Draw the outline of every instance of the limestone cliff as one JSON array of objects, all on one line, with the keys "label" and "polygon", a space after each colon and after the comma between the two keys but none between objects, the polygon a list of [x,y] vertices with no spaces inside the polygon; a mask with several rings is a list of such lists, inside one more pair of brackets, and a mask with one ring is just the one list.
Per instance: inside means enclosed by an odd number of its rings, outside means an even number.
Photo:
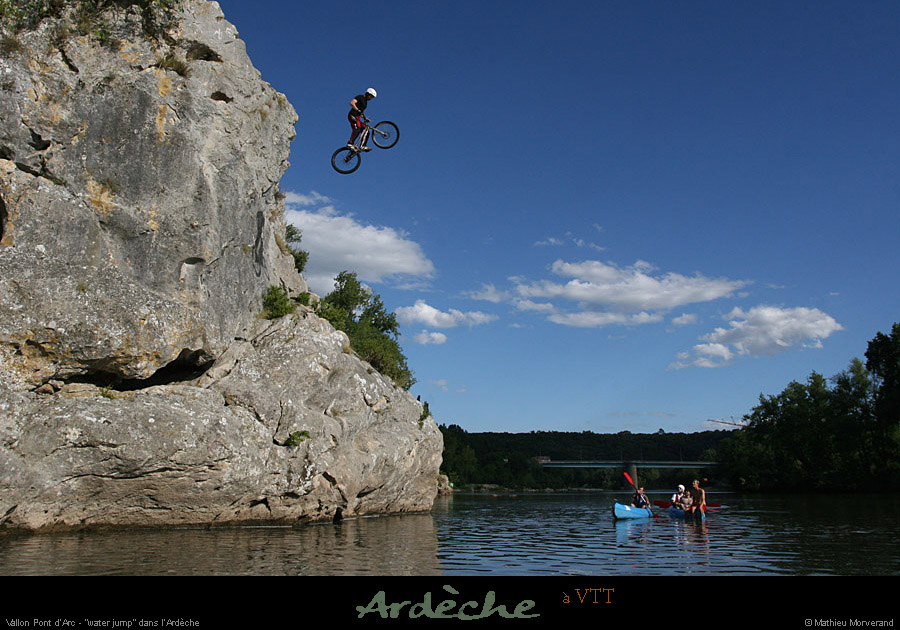
[{"label": "limestone cliff", "polygon": [[262,80],[237,33],[214,1],[186,0],[171,20],[148,22],[148,13],[126,1],[102,15],[102,30],[78,29],[74,6],[41,21],[35,28],[5,36],[0,66],[0,369],[0,525],[31,530],[57,526],[222,523],[330,518],[334,516],[430,509],[435,495],[443,440],[433,421],[413,397],[353,355],[346,336],[306,309],[272,322],[261,318],[261,296],[269,285],[280,285],[294,296],[307,289],[284,243],[283,198],[277,185],[285,170],[297,116],[287,99]]}]

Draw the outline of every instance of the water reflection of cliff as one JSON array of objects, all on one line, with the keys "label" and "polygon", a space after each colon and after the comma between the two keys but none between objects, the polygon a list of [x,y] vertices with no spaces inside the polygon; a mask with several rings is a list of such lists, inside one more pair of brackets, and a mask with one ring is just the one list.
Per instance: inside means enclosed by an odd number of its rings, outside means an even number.
[{"label": "water reflection of cliff", "polygon": [[433,519],[429,513],[344,520],[338,524],[313,524],[296,528],[253,527],[220,529],[136,530],[101,532],[82,532],[12,537],[0,542],[0,575],[249,575],[297,576],[302,575],[440,575],[442,570],[437,559],[437,535]]}]

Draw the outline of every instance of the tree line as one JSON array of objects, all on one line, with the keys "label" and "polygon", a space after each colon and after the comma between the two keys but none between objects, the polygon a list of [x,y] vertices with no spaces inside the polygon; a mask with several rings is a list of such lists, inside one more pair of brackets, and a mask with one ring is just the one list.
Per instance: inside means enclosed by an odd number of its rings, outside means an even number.
[{"label": "tree line", "polygon": [[865,354],[866,362],[854,357],[847,369],[828,379],[814,371],[804,382],[792,381],[780,394],[760,397],[760,403],[742,419],[746,426],[735,432],[721,446],[722,471],[735,488],[750,490],[811,491],[868,491],[900,489],[900,324],[895,323],[889,335],[879,332],[869,343]]},{"label": "tree line", "polygon": [[[550,468],[542,466],[537,458],[548,458],[552,460],[623,460],[716,461],[717,448],[730,432],[724,430],[695,433],[667,433],[662,430],[651,435],[624,431],[614,434],[601,434],[588,431],[578,432],[533,431],[526,433],[469,433],[456,424],[439,426],[444,438],[444,455],[442,470],[457,488],[481,484],[496,484],[505,488],[552,489],[585,488],[621,489],[626,482],[623,475],[624,469]],[[697,469],[640,469],[639,483],[656,487],[672,487],[700,474]],[[709,473],[704,469],[703,475],[708,477]]]}]

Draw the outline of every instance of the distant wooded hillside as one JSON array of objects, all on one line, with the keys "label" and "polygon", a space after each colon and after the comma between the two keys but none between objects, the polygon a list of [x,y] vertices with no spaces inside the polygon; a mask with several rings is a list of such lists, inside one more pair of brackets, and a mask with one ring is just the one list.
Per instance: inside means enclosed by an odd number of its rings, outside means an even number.
[{"label": "distant wooded hillside", "polygon": [[[639,434],[626,431],[611,434],[535,431],[527,433],[469,433],[457,425],[440,425],[445,445],[442,469],[457,488],[475,484],[493,484],[513,488],[595,488],[618,489],[626,483],[621,469],[547,469],[539,464],[537,458],[542,457],[558,460],[650,460],[715,461],[717,449],[730,432],[725,430],[694,433],[667,433]],[[697,471],[675,469],[653,470],[639,470],[640,483],[665,488],[689,481],[687,476],[696,475]],[[704,470],[704,476],[709,477],[712,471]]]}]

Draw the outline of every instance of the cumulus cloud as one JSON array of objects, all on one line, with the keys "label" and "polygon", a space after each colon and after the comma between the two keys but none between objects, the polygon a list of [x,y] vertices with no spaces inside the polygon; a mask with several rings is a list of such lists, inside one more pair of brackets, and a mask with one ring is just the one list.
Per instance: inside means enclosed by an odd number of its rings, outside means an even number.
[{"label": "cumulus cloud", "polygon": [[414,335],[412,339],[416,343],[423,345],[439,345],[445,343],[447,340],[447,336],[443,333],[424,330],[421,333]]},{"label": "cumulus cloud", "polygon": [[406,325],[417,323],[433,328],[452,328],[460,325],[473,326],[489,323],[496,320],[498,316],[477,311],[464,312],[454,309],[444,312],[429,305],[423,300],[417,300],[413,306],[399,308],[395,310],[398,322]]},{"label": "cumulus cloud", "polygon": [[433,277],[435,272],[434,264],[425,255],[420,245],[409,238],[407,233],[391,227],[369,225],[358,220],[350,214],[341,214],[333,207],[331,199],[314,191],[308,194],[286,193],[285,221],[301,229],[302,235],[301,248],[309,252],[309,260],[303,274],[313,291],[322,295],[331,292],[336,274],[346,270],[356,273],[360,280],[373,283],[399,279],[427,280]]},{"label": "cumulus cloud", "polygon": [[680,316],[676,317],[672,319],[672,324],[678,326],[683,326],[692,324],[697,322],[697,314],[683,314]]},{"label": "cumulus cloud", "polygon": [[[572,262],[557,260],[550,268],[554,274],[569,281],[543,280],[531,281],[521,278],[513,278],[515,299],[518,309],[547,312],[549,320],[562,325],[582,327],[597,327],[617,324],[631,325],[660,322],[666,311],[690,304],[711,301],[731,296],[748,282],[723,278],[709,278],[699,274],[689,276],[673,272],[660,273],[649,263],[639,260],[627,268],[595,260]],[[683,315],[674,322],[679,325],[690,323],[693,316]],[[561,304],[574,304],[568,313]]]},{"label": "cumulus cloud", "polygon": [[812,308],[783,308],[771,306],[758,306],[745,311],[737,307],[724,317],[728,322],[728,328],[720,327],[699,339],[705,343],[694,345],[691,351],[679,354],[678,361],[669,366],[676,369],[690,367],[721,367],[729,364],[735,357],[746,356],[756,357],[778,354],[796,347],[821,347],[823,340],[843,328],[835,319],[820,310]]},{"label": "cumulus cloud", "polygon": [[710,301],[731,295],[746,282],[709,278],[700,275],[688,276],[672,272],[654,276],[654,268],[648,263],[639,260],[632,266],[624,268],[598,261],[588,261],[573,263],[557,260],[550,268],[556,275],[573,278],[565,284],[549,281],[542,281],[529,284],[520,284],[516,289],[524,297],[561,298],[586,304],[610,306],[627,311],[635,311],[651,309],[669,309],[692,303]]},{"label": "cumulus cloud", "polygon": [[537,302],[525,299],[515,300],[515,305],[518,310],[523,311],[528,311],[545,313],[550,314],[557,314],[557,309],[553,304],[548,302]]},{"label": "cumulus cloud", "polygon": [[305,207],[317,205],[320,206],[333,203],[331,199],[322,195],[315,191],[311,191],[309,194],[305,194],[293,192],[289,192],[285,193],[285,202],[288,207],[293,206],[301,206]]},{"label": "cumulus cloud", "polygon": [[500,290],[493,284],[482,284],[482,287],[478,290],[465,293],[465,296],[471,299],[487,301],[494,303],[501,303],[509,299],[509,296],[507,292]]}]

